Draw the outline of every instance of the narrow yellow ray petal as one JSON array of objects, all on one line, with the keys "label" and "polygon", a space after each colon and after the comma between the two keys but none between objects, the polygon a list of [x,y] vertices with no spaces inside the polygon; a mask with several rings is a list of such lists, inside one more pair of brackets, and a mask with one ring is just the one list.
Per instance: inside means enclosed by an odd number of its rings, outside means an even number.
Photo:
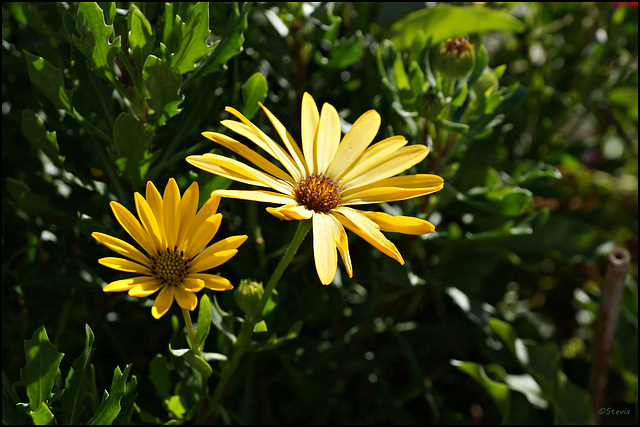
[{"label": "narrow yellow ray petal", "polygon": [[156,249],[162,249],[162,238],[158,224],[152,210],[147,202],[140,193],[135,193],[134,196],[136,209],[141,222],[148,235],[152,240]]},{"label": "narrow yellow ray petal", "polygon": [[301,123],[302,148],[307,167],[308,173],[313,173],[317,172],[315,153],[315,142],[318,128],[319,118],[319,114],[317,106],[314,99],[309,93],[305,92],[302,100]]},{"label": "narrow yellow ray petal", "polygon": [[374,110],[369,110],[359,117],[353,124],[351,128],[343,138],[327,170],[327,176],[334,177],[340,176],[348,167],[352,165],[371,143],[375,137],[379,129],[381,122],[380,115]]},{"label": "narrow yellow ray petal", "polygon": [[179,226],[178,208],[180,201],[180,191],[176,181],[172,178],[170,178],[165,188],[163,196],[163,211],[164,229],[167,240],[167,248],[173,250],[177,245],[177,237]]},{"label": "narrow yellow ray petal", "polygon": [[337,268],[337,263],[336,240],[331,222],[331,216],[323,214],[314,214],[312,218],[313,224],[313,242],[315,266],[322,285],[328,285],[333,281]]},{"label": "narrow yellow ray petal", "polygon": [[146,200],[150,207],[157,222],[158,226],[161,236],[162,243],[161,247],[166,248],[166,236],[164,235],[163,206],[162,197],[160,193],[151,181],[147,181],[146,190]]},{"label": "narrow yellow ray petal", "polygon": [[308,175],[307,166],[304,159],[304,156],[298,145],[286,128],[260,101],[259,104],[273,125],[279,135],[283,141],[298,169],[299,174],[297,176],[293,175],[296,182]]},{"label": "narrow yellow ray petal", "polygon": [[147,256],[146,256],[136,248],[123,240],[98,232],[94,232],[90,235],[103,245],[119,254],[139,263],[148,267],[150,267],[151,263]]},{"label": "narrow yellow ray petal", "polygon": [[159,280],[155,279],[148,282],[138,284],[130,289],[129,288],[128,294],[133,297],[137,297],[139,298],[146,297],[153,294],[164,286]]},{"label": "narrow yellow ray petal", "polygon": [[128,234],[150,255],[155,255],[156,249],[153,242],[137,219],[123,206],[119,203],[111,200],[110,205],[117,220]]},{"label": "narrow yellow ray petal", "polygon": [[206,288],[218,291],[221,291],[233,289],[233,286],[229,280],[220,276],[211,274],[199,273],[189,274],[189,277],[193,277],[203,281]]},{"label": "narrow yellow ray petal", "polygon": [[151,310],[153,317],[157,319],[161,318],[170,308],[173,302],[174,296],[174,290],[173,286],[164,286],[156,298],[153,306]]},{"label": "narrow yellow ray petal", "polygon": [[216,267],[223,264],[233,257],[238,252],[237,249],[233,249],[222,251],[217,251],[213,252],[205,250],[196,257],[192,262],[190,266],[190,271],[193,273],[199,273]]},{"label": "narrow yellow ray petal", "polygon": [[98,262],[106,267],[121,271],[128,272],[138,273],[142,274],[151,275],[152,274],[149,268],[132,261],[126,259],[114,257],[105,257],[99,259]]},{"label": "narrow yellow ray petal", "polygon": [[292,185],[300,179],[293,177],[279,168],[259,154],[232,138],[222,134],[214,132],[203,132],[202,135],[211,140],[233,151],[251,162],[269,174],[284,181],[290,182]]},{"label": "narrow yellow ray petal", "polygon": [[394,216],[381,212],[360,211],[360,213],[366,216],[378,225],[382,231],[395,232],[406,234],[418,235],[427,234],[435,231],[435,226],[429,222],[420,218],[404,216]]},{"label": "narrow yellow ray petal", "polygon": [[194,181],[184,193],[178,207],[179,217],[179,228],[177,238],[178,245],[182,245],[188,232],[190,230],[195,218],[198,207],[199,197],[199,185]]},{"label": "narrow yellow ray petal", "polygon": [[376,164],[392,157],[396,151],[407,144],[407,140],[402,136],[394,136],[380,141],[369,147],[359,156],[355,162],[345,168],[341,175],[334,178],[338,184],[344,184],[348,182]]},{"label": "narrow yellow ray petal", "polygon": [[202,156],[188,156],[186,159],[187,162],[207,172],[217,175],[239,182],[255,186],[264,187],[268,187],[268,185],[254,179],[249,179],[245,174],[241,174],[218,165]]},{"label": "narrow yellow ray petal", "polygon": [[380,203],[394,201],[404,200],[431,194],[441,189],[443,187],[435,187],[423,189],[407,189],[395,187],[384,187],[380,188],[374,188],[357,193],[343,198],[343,205],[347,206],[367,204]]},{"label": "narrow yellow ray petal", "polygon": [[147,276],[138,276],[136,277],[128,278],[115,281],[110,283],[103,288],[103,292],[118,292],[127,291],[135,286],[146,283],[155,283],[159,285],[159,282],[155,278]]},{"label": "narrow yellow ray petal", "polygon": [[346,190],[341,190],[341,197],[345,198],[356,195],[361,192],[379,188],[387,188],[385,187],[396,188],[399,190],[417,190],[440,189],[442,188],[444,181],[440,176],[429,174],[417,174],[413,175],[401,175],[379,180],[363,186],[352,187]]},{"label": "narrow yellow ray petal", "polygon": [[309,210],[305,207],[299,205],[295,203],[289,203],[279,207],[271,207],[265,208],[269,213],[279,218],[289,220],[301,220],[310,219],[314,212]]},{"label": "narrow yellow ray petal", "polygon": [[277,193],[267,191],[255,190],[216,190],[211,194],[223,197],[270,203],[279,204],[286,204],[295,200],[292,196],[284,195]]},{"label": "narrow yellow ray petal", "polygon": [[205,284],[204,280],[191,276],[185,277],[182,281],[182,285],[184,290],[191,292],[198,292],[204,288]]},{"label": "narrow yellow ray petal", "polygon": [[186,290],[181,287],[177,286],[174,290],[174,296],[178,304],[181,308],[186,309],[192,311],[197,307],[197,296],[192,292]]},{"label": "narrow yellow ray petal", "polygon": [[331,104],[325,103],[322,108],[319,121],[315,147],[316,151],[317,166],[316,173],[325,173],[335,154],[338,149],[341,137],[340,119],[337,111]]},{"label": "narrow yellow ray petal", "polygon": [[206,219],[193,233],[183,247],[186,258],[193,258],[211,241],[217,232],[221,223],[222,218],[222,214],[218,213]]},{"label": "narrow yellow ray petal", "polygon": [[[209,238],[204,244],[208,243],[218,230],[219,224],[223,215],[215,213],[220,201],[220,196],[212,196],[206,201],[197,213],[191,224],[190,228],[181,244],[181,248],[188,257],[192,257],[205,246],[198,248],[192,243],[194,238],[204,232]],[[200,229],[208,220],[214,224],[218,223],[218,225],[211,227],[211,224],[206,225],[207,228],[203,230]]]},{"label": "narrow yellow ray petal", "polygon": [[341,189],[347,190],[354,187],[363,186],[398,174],[410,168],[424,159],[428,153],[426,146],[420,145],[412,145],[400,149],[391,157],[378,162],[372,160],[372,164],[367,170],[363,171],[358,175],[346,181],[341,185]]},{"label": "narrow yellow ray petal", "polygon": [[404,260],[394,244],[387,239],[380,231],[378,226],[372,221],[357,210],[342,206],[331,212],[337,213],[336,217],[341,223],[344,226],[359,236],[386,255],[396,260],[401,264],[404,264]]},{"label": "narrow yellow ray petal", "polygon": [[348,237],[343,227],[335,216],[331,215],[330,217],[332,221],[333,229],[338,251],[340,254],[347,273],[350,278],[353,277],[353,269],[349,251],[348,242]]}]

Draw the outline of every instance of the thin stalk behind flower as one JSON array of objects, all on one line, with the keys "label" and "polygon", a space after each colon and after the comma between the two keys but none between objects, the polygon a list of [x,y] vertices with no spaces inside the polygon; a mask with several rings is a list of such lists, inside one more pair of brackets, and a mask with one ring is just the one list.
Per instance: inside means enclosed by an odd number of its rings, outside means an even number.
[{"label": "thin stalk behind flower", "polygon": [[426,234],[434,231],[436,227],[423,219],[405,216],[393,216],[380,212],[362,211],[351,206],[404,200],[433,193],[443,188],[443,178],[430,174],[421,174],[396,176],[419,163],[429,154],[427,147],[420,144],[407,145],[408,141],[403,136],[394,136],[371,145],[380,127],[381,118],[375,110],[365,111],[341,140],[340,119],[335,108],[326,102],[320,112],[312,96],[305,92],[302,102],[301,129],[301,146],[297,143],[283,125],[264,105],[260,104],[284,145],[278,144],[239,112],[229,106],[225,109],[241,121],[224,120],[220,123],[250,141],[280,163],[284,170],[244,144],[224,134],[204,131],[204,136],[216,142],[247,160],[250,164],[225,156],[213,154],[186,157],[189,163],[208,172],[260,188],[255,190],[216,190],[211,195],[275,204],[280,206],[265,209],[271,214],[282,220],[311,220],[313,231],[314,261],[321,283],[327,285],[333,281],[337,267],[337,258],[339,253],[349,277],[354,276],[345,229],[352,231],[386,255],[403,264],[404,260],[394,244],[381,233],[387,231],[409,234]]}]

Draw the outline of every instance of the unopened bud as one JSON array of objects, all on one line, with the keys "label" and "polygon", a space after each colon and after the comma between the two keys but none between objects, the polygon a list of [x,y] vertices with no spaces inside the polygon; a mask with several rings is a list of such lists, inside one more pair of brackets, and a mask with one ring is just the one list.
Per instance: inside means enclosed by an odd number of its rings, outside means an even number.
[{"label": "unopened bud", "polygon": [[234,293],[235,301],[245,314],[255,316],[257,316],[260,302],[264,293],[264,289],[262,283],[253,281],[249,279],[242,279]]},{"label": "unopened bud", "polygon": [[438,94],[430,92],[425,92],[417,96],[414,106],[419,115],[427,119],[435,119],[440,113],[443,109],[444,103],[441,96]]},{"label": "unopened bud", "polygon": [[449,77],[462,77],[468,75],[473,69],[475,65],[475,51],[472,44],[462,37],[455,37],[441,43],[439,47],[432,53],[431,60],[432,66],[443,74]]}]

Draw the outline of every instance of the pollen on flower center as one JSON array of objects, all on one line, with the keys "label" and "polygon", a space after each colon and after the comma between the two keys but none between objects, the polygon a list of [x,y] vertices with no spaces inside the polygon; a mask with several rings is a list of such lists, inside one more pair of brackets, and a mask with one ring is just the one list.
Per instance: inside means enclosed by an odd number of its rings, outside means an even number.
[{"label": "pollen on flower center", "polygon": [[320,213],[327,213],[331,210],[339,206],[342,202],[340,195],[340,190],[338,184],[331,178],[323,174],[316,174],[314,173],[301,180],[296,184],[295,192],[295,196],[298,203],[304,206],[308,209]]},{"label": "pollen on flower center", "polygon": [[189,259],[185,257],[183,252],[175,250],[171,251],[168,247],[166,251],[158,251],[157,256],[151,258],[152,263],[151,268],[153,275],[165,285],[170,285],[174,286],[181,285],[184,278],[188,273],[189,263]]}]

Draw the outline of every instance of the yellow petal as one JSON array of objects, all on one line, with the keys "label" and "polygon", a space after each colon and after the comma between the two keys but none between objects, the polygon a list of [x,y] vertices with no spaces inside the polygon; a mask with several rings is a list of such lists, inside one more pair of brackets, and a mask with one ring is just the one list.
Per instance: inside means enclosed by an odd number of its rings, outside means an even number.
[{"label": "yellow petal", "polygon": [[113,201],[109,203],[117,220],[128,234],[150,255],[155,255],[156,249],[153,242],[137,219],[123,206],[117,202]]},{"label": "yellow petal", "polygon": [[396,260],[401,264],[404,264],[404,260],[393,243],[388,240],[380,231],[378,226],[372,221],[361,213],[362,212],[343,206],[336,209],[331,212],[338,213],[336,217],[340,222],[344,226],[359,236],[386,255]]},{"label": "yellow petal", "polygon": [[132,261],[126,259],[114,257],[105,257],[98,260],[99,263],[109,268],[121,271],[128,272],[138,273],[142,274],[151,275],[151,272],[148,267],[144,266]]},{"label": "yellow petal", "polygon": [[134,198],[137,212],[141,222],[148,235],[152,240],[156,249],[161,249],[163,245],[161,234],[155,217],[152,210],[147,202],[140,193],[135,193]]},{"label": "yellow petal", "polygon": [[319,120],[319,114],[317,106],[312,96],[306,92],[304,92],[302,102],[301,123],[302,149],[309,173],[317,173],[315,144]]},{"label": "yellow petal", "polygon": [[233,286],[228,279],[215,275],[211,274],[199,273],[193,273],[188,276],[191,277],[196,278],[203,281],[206,288],[218,291],[223,291],[233,289]]},{"label": "yellow petal", "polygon": [[325,173],[329,165],[333,159],[339,145],[341,136],[340,120],[338,112],[332,105],[325,103],[322,108],[317,131],[316,144],[317,173]]},{"label": "yellow petal", "polygon": [[162,248],[166,248],[167,245],[166,240],[166,236],[164,235],[163,210],[163,206],[162,197],[157,189],[151,181],[147,181],[146,190],[146,200],[153,213],[153,215],[157,222],[160,233],[161,231],[162,244]]},{"label": "yellow petal", "polygon": [[[212,221],[214,225],[219,219],[221,222],[221,213],[218,218],[215,213],[220,201],[220,196],[212,196],[206,201],[197,213],[191,224],[190,228],[181,244],[182,244],[181,248],[185,253],[189,257],[195,256],[196,253],[202,249],[202,247],[198,248],[192,243],[194,238],[200,236],[200,233],[206,230],[210,233],[210,238],[205,243],[206,245],[217,231],[217,227],[211,227],[211,224],[204,225],[208,228],[202,231],[201,228],[207,221]],[[215,217],[217,219],[211,219]]]},{"label": "yellow petal", "polygon": [[314,212],[307,209],[307,208],[296,203],[289,203],[279,207],[272,208],[272,207],[265,208],[269,213],[279,218],[287,220],[301,220],[310,219]]},{"label": "yellow petal", "polygon": [[173,302],[174,294],[174,286],[164,286],[158,295],[151,310],[153,317],[157,319],[161,318],[168,311],[171,306]]},{"label": "yellow petal", "polygon": [[214,132],[203,132],[202,135],[209,139],[214,141],[225,147],[230,149],[251,162],[269,174],[282,180],[295,184],[299,178],[294,178],[290,175],[279,168],[259,154],[232,138],[222,134]]},{"label": "yellow petal", "polygon": [[178,304],[181,308],[186,309],[192,311],[197,307],[197,296],[192,292],[186,290],[179,286],[174,288],[174,296]]},{"label": "yellow petal", "polygon": [[382,157],[370,159],[370,163],[362,166],[363,170],[356,176],[348,178],[344,177],[340,188],[344,190],[369,184],[395,175],[408,169],[423,160],[428,155],[428,149],[423,145],[411,145],[400,149],[389,157],[385,158]]},{"label": "yellow petal", "polygon": [[345,200],[370,190],[389,188],[399,192],[406,191],[412,191],[417,190],[418,192],[423,191],[435,192],[442,188],[444,181],[442,177],[430,174],[418,174],[414,175],[407,175],[397,176],[379,180],[366,185],[354,187],[341,191],[341,197]]},{"label": "yellow petal", "polygon": [[334,178],[338,184],[345,184],[354,178],[365,172],[370,168],[381,162],[392,157],[397,150],[403,147],[407,144],[407,140],[402,136],[394,136],[380,141],[369,147],[357,158],[357,160],[344,169],[341,175]]},{"label": "yellow petal", "polygon": [[331,222],[332,216],[324,214],[314,214],[312,218],[313,222],[313,242],[315,266],[322,285],[328,285],[333,281],[337,267],[336,241]]},{"label": "yellow petal", "polygon": [[190,275],[182,280],[182,286],[186,291],[193,292],[198,292],[204,288],[205,284],[204,280],[197,278],[192,276],[194,275]]},{"label": "yellow petal", "polygon": [[293,196],[284,195],[272,192],[259,190],[216,190],[211,194],[223,197],[270,203],[279,204],[286,204],[294,200]]},{"label": "yellow petal", "polygon": [[327,170],[327,176],[334,177],[338,177],[350,166],[354,163],[374,139],[379,129],[381,121],[380,115],[374,110],[369,110],[359,117],[347,133],[342,140],[334,157]]},{"label": "yellow petal", "polygon": [[434,225],[425,220],[413,217],[403,216],[394,216],[381,212],[374,212],[360,211],[360,213],[366,216],[378,225],[382,231],[395,232],[406,234],[418,235],[427,234],[435,231]]},{"label": "yellow petal", "polygon": [[246,174],[239,173],[223,167],[201,156],[188,156],[186,159],[187,162],[207,172],[230,179],[234,181],[240,182],[251,185],[263,187],[269,187],[262,182],[247,177]]},{"label": "yellow petal", "polygon": [[150,267],[151,263],[147,256],[146,256],[136,248],[123,240],[98,232],[93,232],[91,236],[105,246],[121,255],[146,266]]},{"label": "yellow petal", "polygon": [[289,152],[298,169],[299,174],[293,176],[296,182],[308,175],[307,167],[304,158],[304,156],[298,145],[282,123],[261,103],[258,103],[266,114],[283,141]]},{"label": "yellow petal", "polygon": [[208,253],[206,249],[195,258],[191,264],[190,269],[191,272],[196,273],[202,272],[219,266],[223,264],[233,257],[238,251],[235,249],[221,251],[213,253],[209,252]]},{"label": "yellow petal", "polygon": [[138,285],[145,283],[159,283],[155,278],[147,276],[138,276],[130,278],[118,280],[110,283],[103,288],[103,292],[118,292],[127,291],[132,288]]},{"label": "yellow petal", "polygon": [[339,222],[335,216],[331,216],[334,224],[334,233],[336,240],[338,252],[340,253],[342,260],[348,275],[350,278],[353,277],[353,269],[348,246],[348,237],[343,227]]},{"label": "yellow petal", "polygon": [[193,234],[185,244],[184,247],[185,256],[188,258],[192,258],[198,254],[214,237],[218,230],[222,220],[222,214],[218,213],[210,217],[205,221],[201,225]]},{"label": "yellow petal", "polygon": [[148,282],[140,283],[128,290],[128,294],[133,297],[146,297],[153,294],[164,286],[160,281],[154,278],[153,280]]},{"label": "yellow petal", "polygon": [[164,230],[167,241],[167,248],[172,249],[177,246],[177,237],[179,226],[178,206],[180,201],[180,191],[176,181],[172,178],[170,178],[165,188],[163,196],[163,210]]},{"label": "yellow petal", "polygon": [[180,224],[177,237],[177,242],[181,245],[194,222],[198,206],[199,198],[199,185],[194,181],[184,193],[178,207],[179,217],[179,222]]}]

